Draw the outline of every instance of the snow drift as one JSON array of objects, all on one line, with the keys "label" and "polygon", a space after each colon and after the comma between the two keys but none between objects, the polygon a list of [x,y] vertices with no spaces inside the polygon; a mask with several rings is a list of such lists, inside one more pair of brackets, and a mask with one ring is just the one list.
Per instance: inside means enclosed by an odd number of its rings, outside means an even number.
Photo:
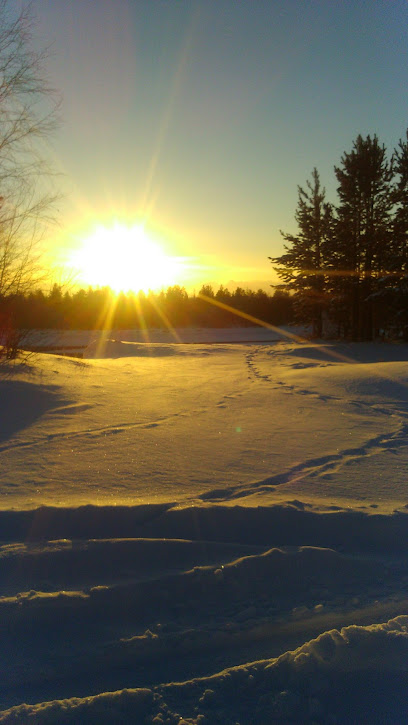
[{"label": "snow drift", "polygon": [[211,339],[175,344],[159,339],[145,343],[128,335],[86,340],[88,358],[81,360],[45,354],[29,359],[25,365],[3,368],[0,383],[0,445],[2,494],[0,513],[0,723],[241,723],[398,723],[408,719],[407,686],[408,565],[407,414],[408,393],[407,350],[405,346],[328,344],[260,339],[240,343],[236,329],[234,340],[220,338],[221,330]]}]

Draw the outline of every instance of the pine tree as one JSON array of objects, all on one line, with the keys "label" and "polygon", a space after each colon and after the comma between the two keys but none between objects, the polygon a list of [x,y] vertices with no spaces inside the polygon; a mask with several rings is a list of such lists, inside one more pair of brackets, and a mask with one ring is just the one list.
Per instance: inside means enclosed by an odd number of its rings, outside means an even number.
[{"label": "pine tree", "polygon": [[341,290],[346,306],[352,339],[372,340],[375,324],[373,317],[373,294],[379,290],[379,280],[385,276],[393,253],[391,231],[392,189],[391,185],[392,173],[391,166],[387,159],[385,147],[379,144],[377,136],[363,138],[360,134],[355,141],[351,151],[342,155],[340,167],[335,167],[335,173],[339,184],[338,191],[340,203],[336,210],[335,243],[331,256],[332,265],[337,268],[338,276],[334,284],[338,291]]},{"label": "pine tree", "polygon": [[325,201],[325,189],[321,187],[318,170],[314,168],[311,179],[306,182],[306,189],[298,186],[298,203],[295,217],[299,230],[297,235],[281,232],[285,242],[285,253],[279,257],[268,257],[272,263],[279,265],[276,272],[283,281],[279,288],[295,292],[295,305],[298,319],[312,323],[314,336],[321,337],[323,329],[323,312],[327,305],[325,268],[326,264],[326,250],[331,236],[332,224],[332,209],[330,204]]},{"label": "pine tree", "polygon": [[406,272],[408,269],[408,128],[406,134],[406,141],[400,140],[397,149],[395,149],[393,157],[393,170],[397,177],[397,179],[393,193],[393,201],[395,205],[395,209],[393,231],[393,237],[395,241],[395,259],[393,271],[401,270]]},{"label": "pine tree", "polygon": [[406,140],[400,140],[398,146],[394,151],[392,162],[394,177],[394,186],[391,193],[393,205],[392,238],[392,254],[389,264],[389,271],[384,280],[381,298],[384,322],[384,327],[390,328],[391,332],[398,335],[403,334],[404,338],[408,340],[408,129],[406,135]]}]

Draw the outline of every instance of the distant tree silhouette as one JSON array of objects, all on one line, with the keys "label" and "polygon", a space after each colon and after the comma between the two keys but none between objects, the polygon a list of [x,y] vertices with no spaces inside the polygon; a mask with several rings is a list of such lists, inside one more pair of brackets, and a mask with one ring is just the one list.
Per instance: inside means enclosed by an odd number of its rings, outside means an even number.
[{"label": "distant tree silhouette", "polygon": [[[213,296],[189,296],[184,288],[176,285],[158,293],[122,293],[115,295],[109,287],[80,289],[72,292],[63,290],[60,285],[54,285],[47,294],[40,290],[27,294],[12,295],[9,300],[15,311],[17,326],[25,329],[40,328],[69,329],[106,329],[159,328],[188,326],[221,327],[256,324],[255,319],[275,325],[290,323],[292,312],[292,298],[286,293],[278,291],[272,296],[262,290],[254,291],[237,288],[236,293],[231,293],[222,286]],[[246,318],[245,314],[253,316],[252,322]]]},{"label": "distant tree silhouette", "polygon": [[214,298],[215,296],[214,291],[212,285],[206,284],[207,285],[203,285],[199,291],[199,295],[201,295],[210,298]]},{"label": "distant tree silhouette", "polygon": [[164,312],[169,321],[173,327],[181,326],[185,326],[189,324],[188,304],[187,306],[188,295],[184,287],[179,285],[175,285],[168,288],[165,294],[165,305],[161,305],[161,311]]},{"label": "distant tree silhouette", "polygon": [[219,300],[226,303],[230,300],[231,300],[231,296],[232,296],[230,291],[222,285],[221,285],[216,293],[215,297]]}]

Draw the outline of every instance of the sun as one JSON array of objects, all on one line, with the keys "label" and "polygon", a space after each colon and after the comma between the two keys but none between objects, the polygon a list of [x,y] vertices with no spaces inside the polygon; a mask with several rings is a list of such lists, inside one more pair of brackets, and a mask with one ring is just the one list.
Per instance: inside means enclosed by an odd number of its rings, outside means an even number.
[{"label": "sun", "polygon": [[81,247],[71,255],[70,264],[84,283],[97,286],[108,286],[116,292],[124,291],[155,290],[176,284],[181,274],[183,265],[181,260],[175,257],[168,256],[157,242],[152,240],[142,225],[126,226],[120,223],[116,223],[111,226],[98,226],[82,243]]}]

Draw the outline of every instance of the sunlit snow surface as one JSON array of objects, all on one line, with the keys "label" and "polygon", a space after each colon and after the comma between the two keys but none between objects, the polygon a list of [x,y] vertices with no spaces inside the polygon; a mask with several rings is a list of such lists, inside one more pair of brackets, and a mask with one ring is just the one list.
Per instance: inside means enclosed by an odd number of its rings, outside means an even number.
[{"label": "sunlit snow surface", "polygon": [[83,359],[38,353],[22,365],[0,369],[0,455],[2,496],[0,502],[0,619],[3,632],[0,661],[0,723],[75,723],[205,723],[316,722],[320,723],[401,722],[408,720],[408,607],[408,481],[408,352],[407,345],[316,343],[257,328],[227,330],[177,330],[177,340],[157,332],[146,342],[135,334],[41,333],[44,346],[85,348]]}]

